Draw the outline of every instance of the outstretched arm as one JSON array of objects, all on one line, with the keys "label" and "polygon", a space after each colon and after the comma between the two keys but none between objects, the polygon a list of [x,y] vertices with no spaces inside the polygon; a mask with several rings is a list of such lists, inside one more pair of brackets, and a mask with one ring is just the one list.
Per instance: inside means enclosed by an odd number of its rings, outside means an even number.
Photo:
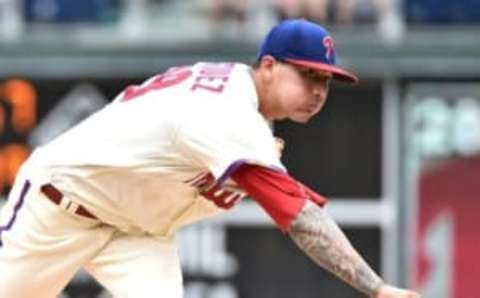
[{"label": "outstretched arm", "polygon": [[236,170],[231,177],[236,183],[250,194],[274,220],[281,230],[288,233],[295,243],[320,266],[332,272],[354,287],[373,298],[416,298],[421,297],[414,292],[385,284],[365,262],[352,246],[341,230],[322,207],[326,202],[325,198],[311,190],[285,173],[260,166],[245,164]]},{"label": "outstretched arm", "polygon": [[344,234],[324,209],[307,200],[302,210],[291,223],[288,230],[289,235],[298,246],[317,264],[333,273],[355,288],[371,297],[375,297],[383,284],[382,280],[367,264],[352,246]]}]

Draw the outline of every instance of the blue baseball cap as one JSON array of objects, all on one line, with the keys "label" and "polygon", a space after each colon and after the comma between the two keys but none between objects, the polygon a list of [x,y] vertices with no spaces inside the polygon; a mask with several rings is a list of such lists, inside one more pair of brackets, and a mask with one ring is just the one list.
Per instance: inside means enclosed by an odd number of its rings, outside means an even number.
[{"label": "blue baseball cap", "polygon": [[333,40],[328,31],[321,26],[303,19],[292,19],[281,22],[272,28],[261,44],[257,54],[257,62],[266,55],[270,55],[279,60],[317,70],[331,72],[334,78],[352,83],[358,83],[358,77],[336,66],[336,60]]}]

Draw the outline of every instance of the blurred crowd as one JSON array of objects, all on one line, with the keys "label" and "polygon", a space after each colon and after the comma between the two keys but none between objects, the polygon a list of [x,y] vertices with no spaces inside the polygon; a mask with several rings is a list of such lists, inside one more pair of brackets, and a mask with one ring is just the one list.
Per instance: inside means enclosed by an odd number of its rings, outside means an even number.
[{"label": "blurred crowd", "polygon": [[296,18],[300,17],[308,19],[312,21],[325,24],[343,25],[362,24],[375,23],[383,12],[385,0],[272,0],[272,6],[277,15],[278,19]]},{"label": "blurred crowd", "polygon": [[[130,25],[139,27],[137,23],[149,23],[144,20],[161,20],[166,17],[174,18],[179,21],[191,18],[202,18],[204,27],[210,30],[214,35],[223,34],[227,27],[234,27],[236,32],[252,31],[256,26],[252,19],[252,15],[258,15],[260,11],[266,11],[269,16],[271,22],[291,18],[303,18],[332,27],[345,27],[356,28],[360,26],[378,24],[384,16],[395,10],[406,24],[478,24],[480,20],[480,1],[464,0],[305,0],[186,0],[179,1],[165,0],[86,0],[79,1],[62,0],[0,0],[0,23],[2,17],[11,19],[8,7],[16,6],[18,14],[27,25],[36,24],[116,24],[128,19]],[[136,18],[125,18],[134,14]]]},{"label": "blurred crowd", "polygon": [[[255,10],[255,6],[262,2],[269,6],[275,16],[279,19],[304,17],[315,22],[348,25],[355,23],[370,23],[375,21],[384,9],[384,2],[390,0],[264,0],[260,1],[236,0],[189,0],[194,5],[203,4],[208,6],[208,17],[214,25],[227,19],[236,21],[241,25],[246,21],[249,11]],[[60,0],[22,0],[26,18],[33,21],[46,21],[53,20],[57,22],[76,21],[89,22],[114,20],[119,10],[128,6],[128,1],[120,0],[84,0],[80,1]],[[165,4],[169,0],[136,0],[148,6]]]}]

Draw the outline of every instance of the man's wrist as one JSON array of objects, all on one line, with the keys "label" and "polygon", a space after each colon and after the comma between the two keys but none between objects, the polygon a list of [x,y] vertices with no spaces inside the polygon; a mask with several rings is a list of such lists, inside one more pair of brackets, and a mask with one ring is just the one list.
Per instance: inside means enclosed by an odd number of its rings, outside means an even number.
[{"label": "man's wrist", "polygon": [[383,280],[379,278],[378,283],[377,282],[373,288],[371,293],[368,293],[370,298],[376,298],[378,297],[380,293],[382,288],[386,285],[384,281]]},{"label": "man's wrist", "polygon": [[[363,264],[362,269],[357,271],[358,275],[357,284],[351,284],[369,297],[377,297],[385,283],[374,271],[369,268],[367,264]],[[365,273],[359,273],[359,271]]]}]

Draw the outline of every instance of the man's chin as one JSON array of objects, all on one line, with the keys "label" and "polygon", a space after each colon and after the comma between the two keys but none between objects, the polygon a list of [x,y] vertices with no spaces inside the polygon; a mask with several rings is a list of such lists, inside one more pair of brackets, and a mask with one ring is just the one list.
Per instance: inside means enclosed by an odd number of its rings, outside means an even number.
[{"label": "man's chin", "polygon": [[290,117],[290,119],[292,122],[299,123],[303,124],[309,122],[312,116],[310,115],[302,115],[300,116]]}]

